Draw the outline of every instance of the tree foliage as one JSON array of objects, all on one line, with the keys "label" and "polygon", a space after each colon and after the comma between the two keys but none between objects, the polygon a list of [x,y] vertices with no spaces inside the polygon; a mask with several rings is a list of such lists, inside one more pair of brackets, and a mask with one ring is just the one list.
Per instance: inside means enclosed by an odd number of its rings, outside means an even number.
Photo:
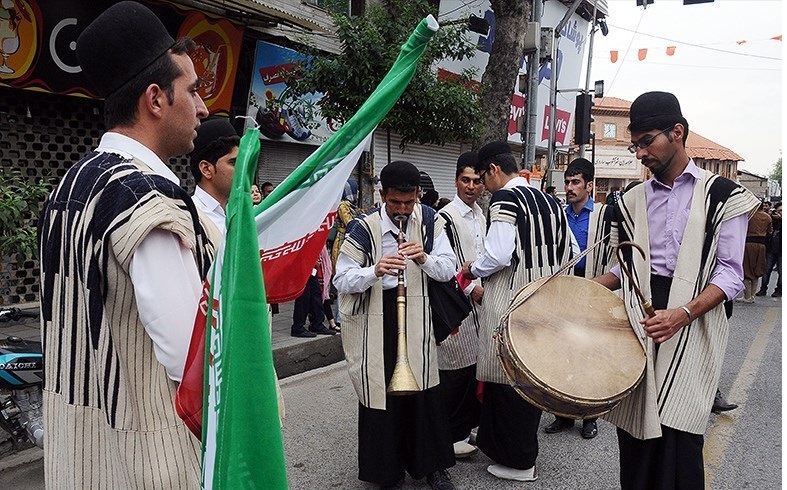
[{"label": "tree foliage", "polygon": [[782,178],[782,158],[780,157],[777,161],[774,167],[769,176],[770,179],[777,181],[781,184]]},{"label": "tree foliage", "polygon": [[37,240],[35,224],[39,211],[39,207],[48,194],[48,186],[42,181],[34,182],[18,172],[10,172],[0,169],[0,256],[8,256],[16,254],[25,259],[37,257]]},{"label": "tree foliage", "polygon": [[[362,16],[350,17],[340,14],[332,15],[343,50],[339,55],[311,52],[313,56],[309,66],[300,65],[286,76],[288,88],[294,96],[321,91],[326,94],[321,103],[322,116],[344,122],[354,114],[382,79],[398,56],[399,49],[419,22],[430,13],[437,17],[437,11],[424,0],[386,0],[368,7]],[[441,145],[453,141],[472,140],[478,135],[481,118],[478,94],[469,87],[473,73],[468,71],[453,79],[439,79],[433,64],[444,59],[460,60],[473,56],[476,47],[467,38],[464,26],[450,25],[441,28],[430,42],[413,79],[407,89],[381,124],[381,128],[388,129],[402,136],[402,145],[415,142]]]}]

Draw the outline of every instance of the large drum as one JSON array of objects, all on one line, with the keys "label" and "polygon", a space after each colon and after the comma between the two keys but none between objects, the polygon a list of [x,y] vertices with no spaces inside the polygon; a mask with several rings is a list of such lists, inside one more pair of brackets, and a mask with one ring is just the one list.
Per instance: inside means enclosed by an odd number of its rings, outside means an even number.
[{"label": "large drum", "polygon": [[511,304],[516,305],[527,298],[504,318],[497,338],[501,364],[512,386],[527,400],[541,409],[561,416],[578,419],[595,418],[611,410],[637,386],[644,376],[646,361],[644,350],[630,325],[623,302],[616,294],[594,281],[574,276],[558,276],[545,285],[546,278],[530,283],[519,291]]}]

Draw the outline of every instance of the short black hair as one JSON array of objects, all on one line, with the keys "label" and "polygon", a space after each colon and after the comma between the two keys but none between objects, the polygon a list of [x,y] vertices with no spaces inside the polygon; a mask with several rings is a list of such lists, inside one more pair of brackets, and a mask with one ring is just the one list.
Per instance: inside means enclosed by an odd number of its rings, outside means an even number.
[{"label": "short black hair", "polygon": [[554,186],[547,186],[545,191],[547,194],[551,194],[556,191],[556,187]]},{"label": "short black hair", "polygon": [[577,158],[570,162],[565,172],[565,176],[569,177],[577,175],[581,175],[585,183],[594,181],[594,165],[588,160],[584,158]]},{"label": "short black hair", "polygon": [[203,159],[215,166],[220,158],[229,153],[235,147],[240,145],[240,136],[224,136],[218,138],[208,145],[201,151],[197,153],[193,153],[190,158],[190,169],[197,185],[201,180],[202,176],[199,165]]},{"label": "short black hair", "polygon": [[263,188],[267,186],[273,186],[273,183],[268,181],[261,183],[260,187]]},{"label": "short black hair", "polygon": [[178,40],[165,55],[159,57],[149,66],[114,92],[106,97],[104,104],[104,121],[106,129],[111,129],[120,126],[128,126],[136,122],[138,101],[150,84],[157,84],[164,90],[169,104],[174,103],[174,80],[183,74],[172,55],[187,54],[196,47],[196,43],[189,38],[183,38]]}]

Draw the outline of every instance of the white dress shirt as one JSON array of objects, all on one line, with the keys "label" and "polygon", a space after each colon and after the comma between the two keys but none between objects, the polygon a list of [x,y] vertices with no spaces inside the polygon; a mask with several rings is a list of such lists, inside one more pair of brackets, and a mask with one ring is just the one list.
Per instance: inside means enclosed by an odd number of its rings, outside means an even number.
[{"label": "white dress shirt", "polygon": [[225,210],[217,200],[198,185],[197,184],[192,198],[194,203],[198,210],[205,214],[218,228],[222,235],[222,237],[226,236],[226,217]]},{"label": "white dress shirt", "polygon": [[[457,194],[449,205],[454,206],[466,223],[474,237],[474,247],[476,257],[480,257],[484,253],[485,249],[484,239],[486,231],[485,226],[485,220],[483,215],[483,211],[477,203],[473,203],[473,207],[468,206]],[[481,285],[480,280],[477,278],[469,283],[464,290],[465,294],[469,295],[475,287]],[[463,264],[458,264],[460,269]]]},{"label": "white dress shirt", "polygon": [[[362,267],[351,258],[341,253],[337,260],[334,284],[339,292],[346,294],[359,293],[365,291],[373,285],[377,280],[382,279],[382,286],[384,290],[395,288],[398,283],[398,278],[387,274],[380,278],[375,275],[375,263],[367,267]],[[445,233],[441,233],[434,241],[433,249],[424,263],[419,266],[431,278],[440,281],[448,281],[455,274],[456,260]],[[381,210],[382,256],[396,254],[398,250],[398,244],[395,237],[399,232],[399,227],[392,222],[385,211],[385,203]],[[408,219],[407,229],[411,229],[412,217]],[[407,231],[404,238],[409,241]]]},{"label": "white dress shirt", "polygon": [[[490,224],[486,238],[486,251],[470,266],[470,272],[477,277],[486,277],[510,265],[516,242],[516,224],[496,221]],[[524,177],[514,177],[502,187],[508,189],[520,186],[531,186]],[[578,255],[581,251],[572,231],[567,227],[574,257]]]},{"label": "white dress shirt", "polygon": [[[156,357],[165,368],[170,378],[177,382],[181,380],[202,288],[202,283],[193,253],[183,245],[175,234],[165,230],[155,229],[141,241],[130,262],[129,272],[134,288],[140,320],[153,342]],[[179,185],[179,178],[149,149],[135,140],[117,133],[107,132],[103,135],[96,151],[119,154],[128,158],[135,158],[149,166],[152,171]]]}]

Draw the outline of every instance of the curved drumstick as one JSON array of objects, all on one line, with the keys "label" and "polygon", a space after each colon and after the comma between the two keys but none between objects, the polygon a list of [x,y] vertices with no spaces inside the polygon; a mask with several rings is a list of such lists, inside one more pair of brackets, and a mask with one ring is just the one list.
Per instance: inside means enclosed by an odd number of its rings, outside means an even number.
[{"label": "curved drumstick", "polygon": [[623,258],[621,251],[621,247],[626,246],[637,249],[644,260],[645,258],[645,253],[641,246],[631,241],[625,241],[618,244],[616,251],[616,253],[621,270],[625,273],[632,285],[634,290],[640,301],[642,307],[648,317],[653,317],[655,312],[650,299],[646,299],[637,284]]}]

